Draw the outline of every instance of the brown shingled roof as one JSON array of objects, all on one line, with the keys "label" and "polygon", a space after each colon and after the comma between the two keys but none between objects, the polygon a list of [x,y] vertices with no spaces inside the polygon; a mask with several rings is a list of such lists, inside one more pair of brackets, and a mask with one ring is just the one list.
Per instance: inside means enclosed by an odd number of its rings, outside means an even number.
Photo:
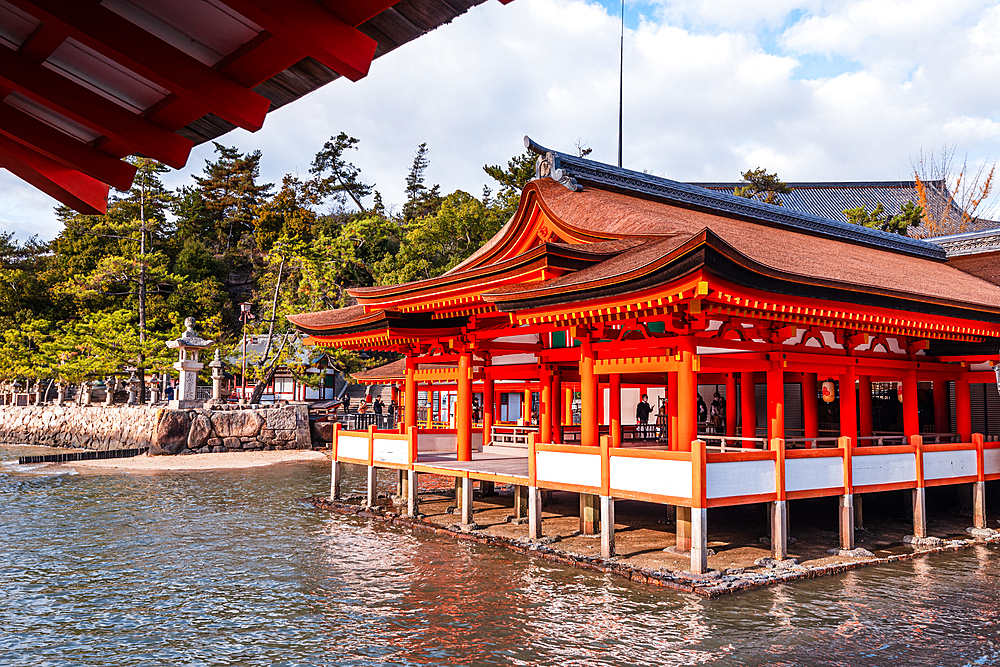
[{"label": "brown shingled roof", "polygon": [[373,383],[388,382],[405,378],[406,368],[406,359],[404,358],[377,367],[350,374],[353,379],[360,382]]}]

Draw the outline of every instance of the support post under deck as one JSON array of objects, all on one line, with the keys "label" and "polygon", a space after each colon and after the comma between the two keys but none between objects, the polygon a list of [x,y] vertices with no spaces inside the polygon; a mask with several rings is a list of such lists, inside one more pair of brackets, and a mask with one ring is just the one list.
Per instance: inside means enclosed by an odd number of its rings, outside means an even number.
[{"label": "support post under deck", "polygon": [[781,500],[771,503],[771,538],[772,556],[777,560],[784,560],[787,556],[788,529],[787,518],[787,501]]},{"label": "support post under deck", "polygon": [[418,473],[413,470],[407,470],[407,515],[414,518],[419,512],[418,481]]},{"label": "support post under deck", "polygon": [[367,484],[366,507],[374,507],[377,503],[377,490],[376,486],[377,474],[377,468],[374,466],[367,466],[367,471],[366,476]]},{"label": "support post under deck", "polygon": [[614,498],[607,496],[600,496],[600,504],[601,514],[600,518],[601,536],[601,553],[603,558],[610,558],[615,556],[615,530],[614,526],[615,518]]},{"label": "support post under deck", "polygon": [[973,500],[974,522],[974,527],[981,529],[987,527],[986,508],[986,486],[984,481],[978,481],[973,484]]},{"label": "support post under deck", "polygon": [[690,549],[690,569],[693,574],[704,574],[708,572],[707,522],[707,508],[685,508],[689,511],[691,532]]},{"label": "support post under deck", "polygon": [[840,495],[839,513],[840,549],[853,550],[855,547],[855,519],[854,494]]},{"label": "support post under deck", "polygon": [[542,511],[541,490],[537,487],[528,487],[528,504],[529,526],[529,538],[535,540],[542,538]]},{"label": "support post under deck", "polygon": [[469,525],[473,523],[473,479],[464,476],[461,480],[461,521],[463,525]]},{"label": "support post under deck", "polygon": [[598,496],[582,493],[579,496],[579,520],[580,518],[579,529],[580,533],[586,535],[591,535],[596,534],[599,526],[599,519]]},{"label": "support post under deck", "polygon": [[339,499],[340,495],[342,468],[341,469],[342,464],[338,461],[332,461],[331,480],[330,500],[335,500]]},{"label": "support post under deck", "polygon": [[675,528],[676,542],[675,549],[679,552],[687,552],[691,550],[692,542],[692,531],[691,520],[692,512],[691,508],[683,506],[677,506],[675,514]]}]

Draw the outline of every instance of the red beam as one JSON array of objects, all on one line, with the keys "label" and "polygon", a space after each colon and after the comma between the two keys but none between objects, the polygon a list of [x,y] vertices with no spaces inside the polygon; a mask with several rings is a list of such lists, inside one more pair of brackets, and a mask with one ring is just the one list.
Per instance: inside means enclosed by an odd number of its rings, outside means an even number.
[{"label": "red beam", "polygon": [[109,187],[105,184],[75,170],[71,169],[4,136],[0,136],[0,164],[15,175],[64,204],[83,214],[98,215],[106,213]]},{"label": "red beam", "polygon": [[127,68],[185,98],[191,99],[225,120],[250,131],[260,130],[270,105],[268,100],[104,7],[75,0],[10,0],[14,4]]},{"label": "red beam", "polygon": [[121,190],[126,190],[130,187],[136,171],[136,167],[104,153],[64,133],[5,103],[0,102],[0,133],[50,158]]},{"label": "red beam", "polygon": [[354,81],[361,79],[367,74],[377,46],[376,42],[312,0],[222,0],[225,4],[284,41],[301,49],[307,54],[336,72]]},{"label": "red beam", "polygon": [[60,113],[106,136],[127,144],[135,151],[179,169],[183,167],[194,143],[163,128],[47,68],[12,50],[0,47],[0,81],[43,105]]}]

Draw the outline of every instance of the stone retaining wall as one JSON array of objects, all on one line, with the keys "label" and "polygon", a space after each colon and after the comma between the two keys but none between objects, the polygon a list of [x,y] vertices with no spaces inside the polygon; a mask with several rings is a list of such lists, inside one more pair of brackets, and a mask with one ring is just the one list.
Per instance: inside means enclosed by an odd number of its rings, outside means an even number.
[{"label": "stone retaining wall", "polygon": [[98,450],[148,448],[152,455],[287,449],[311,449],[312,445],[307,406],[288,406],[277,408],[205,410],[174,410],[144,406],[68,406],[0,406],[0,442],[19,443]]}]

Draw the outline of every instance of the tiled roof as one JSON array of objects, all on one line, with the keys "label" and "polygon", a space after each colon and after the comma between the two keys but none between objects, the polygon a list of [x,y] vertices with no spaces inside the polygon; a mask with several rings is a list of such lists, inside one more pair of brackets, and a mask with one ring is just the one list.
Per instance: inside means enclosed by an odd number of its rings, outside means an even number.
[{"label": "tiled roof", "polygon": [[929,238],[926,240],[944,248],[949,258],[959,256],[995,252],[1000,251],[1000,229],[996,228],[953,235]]},{"label": "tiled roof", "polygon": [[582,184],[591,184],[598,188],[616,190],[630,195],[726,216],[735,216],[743,219],[790,230],[927,258],[944,259],[946,254],[939,246],[916,239],[850,224],[842,220],[836,220],[798,211],[788,207],[771,205],[723,192],[617,167],[547,149],[525,137],[525,144],[533,151],[545,158],[547,174],[568,187],[575,188]]},{"label": "tiled roof", "polygon": [[[918,199],[915,181],[860,181],[856,182],[810,182],[788,183],[793,192],[779,195],[785,207],[815,216],[837,220],[846,220],[843,210],[864,206],[872,212],[878,204],[882,204],[884,210],[890,216],[899,214],[903,205],[908,201],[916,203]],[[745,186],[746,182],[718,183],[691,183],[715,191],[733,193],[734,189]],[[933,186],[940,186],[939,182],[928,183]]]}]

